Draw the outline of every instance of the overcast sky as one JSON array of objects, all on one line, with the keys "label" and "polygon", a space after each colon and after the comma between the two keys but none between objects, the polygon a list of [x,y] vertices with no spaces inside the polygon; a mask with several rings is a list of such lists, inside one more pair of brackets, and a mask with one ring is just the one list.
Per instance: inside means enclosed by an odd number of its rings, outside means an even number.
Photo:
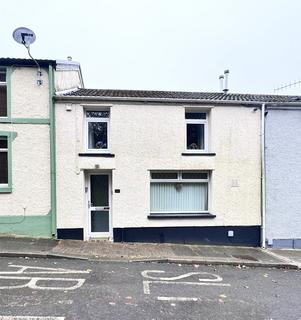
[{"label": "overcast sky", "polygon": [[[27,0],[22,1],[12,0],[8,1],[0,0],[0,48],[2,57],[26,57],[26,49],[13,41],[12,34],[13,30],[21,25],[30,28],[36,33],[37,39],[30,49],[35,58],[66,59],[68,55],[81,63],[86,88],[168,90],[205,91],[219,91],[218,76],[226,69],[230,69],[229,86],[230,92],[273,93],[274,88],[301,78],[301,0],[124,0],[53,0],[45,1]],[[301,86],[287,90],[279,91],[279,94],[301,94]]]}]

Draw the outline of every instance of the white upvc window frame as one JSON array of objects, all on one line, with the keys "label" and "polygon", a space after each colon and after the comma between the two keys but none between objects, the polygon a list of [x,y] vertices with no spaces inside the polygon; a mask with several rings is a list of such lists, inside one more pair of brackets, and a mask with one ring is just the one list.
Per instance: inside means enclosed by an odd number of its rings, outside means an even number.
[{"label": "white upvc window frame", "polygon": [[[85,148],[86,152],[91,153],[109,153],[110,151],[110,110],[108,109],[96,109],[88,108],[84,110],[85,124],[85,133],[84,131],[85,137]],[[105,149],[89,148],[89,123],[92,122],[107,123],[107,148]],[[109,116],[108,118],[96,117],[87,117],[87,112],[90,112],[88,111],[95,112],[109,112]]]},{"label": "white upvc window frame", "polygon": [[[207,111],[197,110],[199,111],[194,110],[194,111],[189,110],[185,110],[185,152],[190,153],[207,153],[208,151],[208,113]],[[203,124],[204,126],[204,148],[202,149],[188,149],[187,142],[187,136],[188,128],[188,124]],[[206,114],[206,119],[186,119],[186,113],[201,113]]]},{"label": "white upvc window frame", "polygon": [[[7,161],[8,163],[7,162],[8,173],[7,171],[8,181],[9,179],[9,141],[7,136],[2,136],[0,133],[0,138],[6,138],[7,146],[6,148],[0,148],[0,152],[2,153],[6,153],[7,155]],[[5,187],[8,187],[9,183],[9,181],[6,183],[0,183],[0,188],[3,187],[1,188]]]},{"label": "white upvc window frame", "polygon": [[[207,214],[209,213],[210,201],[210,192],[211,194],[210,187],[210,175],[211,177],[210,171],[206,170],[184,170],[186,171],[180,170],[182,171],[176,170],[166,170],[164,171],[151,171],[150,174],[150,184],[153,183],[178,183],[182,184],[187,183],[207,183],[207,210],[197,211],[170,211],[172,210],[164,211],[151,211],[150,209],[150,214],[183,214],[189,213],[196,214]],[[153,179],[152,177],[152,173],[177,173],[177,179]],[[182,173],[206,173],[208,178],[204,179],[183,179],[182,177]]]}]

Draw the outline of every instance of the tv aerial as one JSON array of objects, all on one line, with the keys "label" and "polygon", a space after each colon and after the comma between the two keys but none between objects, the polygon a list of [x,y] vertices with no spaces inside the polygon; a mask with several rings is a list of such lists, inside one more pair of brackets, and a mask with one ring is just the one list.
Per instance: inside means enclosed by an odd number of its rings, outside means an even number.
[{"label": "tv aerial", "polygon": [[36,38],[36,37],[35,33],[31,30],[25,27],[20,27],[16,29],[15,29],[13,33],[13,37],[16,42],[20,44],[24,45],[28,52],[29,57],[34,61],[38,68],[37,75],[37,85],[40,86],[43,84],[43,80],[41,79],[42,73],[40,66],[36,59],[34,59],[30,52],[30,45],[35,42]]}]

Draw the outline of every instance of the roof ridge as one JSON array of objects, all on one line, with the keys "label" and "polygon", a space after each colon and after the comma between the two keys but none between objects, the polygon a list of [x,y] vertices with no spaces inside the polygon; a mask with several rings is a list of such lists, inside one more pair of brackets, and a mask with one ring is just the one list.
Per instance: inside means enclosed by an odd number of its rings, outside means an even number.
[{"label": "roof ridge", "polygon": [[301,101],[301,95],[278,95],[274,94],[254,93],[228,93],[213,91],[178,91],[166,90],[162,90],[134,89],[109,89],[89,88],[79,88],[79,91],[83,91],[89,92],[87,91],[109,92],[115,92],[140,93],[144,92],[149,93],[162,93],[189,94],[210,95],[218,95],[227,97],[236,96],[241,96],[250,97],[255,96],[279,98],[294,98],[298,97]]}]

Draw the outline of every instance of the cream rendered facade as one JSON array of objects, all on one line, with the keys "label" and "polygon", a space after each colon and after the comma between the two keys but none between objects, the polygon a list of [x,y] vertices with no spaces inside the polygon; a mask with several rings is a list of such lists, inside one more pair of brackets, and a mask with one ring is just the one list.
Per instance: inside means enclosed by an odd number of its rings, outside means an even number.
[{"label": "cream rendered facade", "polygon": [[[260,111],[255,111],[249,107],[238,105],[182,104],[121,102],[115,101],[91,102],[82,97],[81,101],[57,101],[56,106],[57,188],[57,227],[62,238],[72,237],[72,233],[81,230],[85,240],[90,239],[88,212],[88,195],[87,180],[90,173],[109,173],[111,177],[111,238],[115,241],[154,241],[220,243],[259,245],[260,237],[261,213]],[[150,217],[150,172],[157,171],[194,171],[205,170],[210,172],[209,191],[209,212],[216,217],[176,218],[157,219]],[[86,135],[85,110],[110,110],[109,131],[110,150],[111,158],[94,155],[86,155],[85,140]],[[185,113],[187,111],[204,111],[208,113],[208,132],[209,154],[182,155],[185,151]]]},{"label": "cream rendered facade", "polygon": [[[81,85],[80,67],[70,66],[69,62],[41,61],[43,85],[37,86],[37,69],[34,65],[30,65],[30,60],[18,59],[1,59],[1,69],[6,71],[7,93],[7,116],[0,118],[0,136],[7,134],[11,139],[11,158],[8,165],[11,176],[11,186],[7,188],[0,188],[0,234],[45,237],[56,236],[55,211],[52,207],[51,192],[52,185],[51,176],[51,171],[55,169],[51,167],[51,120],[51,108],[54,86],[61,89],[65,89]],[[64,82],[62,83],[60,75],[64,72]]]}]

